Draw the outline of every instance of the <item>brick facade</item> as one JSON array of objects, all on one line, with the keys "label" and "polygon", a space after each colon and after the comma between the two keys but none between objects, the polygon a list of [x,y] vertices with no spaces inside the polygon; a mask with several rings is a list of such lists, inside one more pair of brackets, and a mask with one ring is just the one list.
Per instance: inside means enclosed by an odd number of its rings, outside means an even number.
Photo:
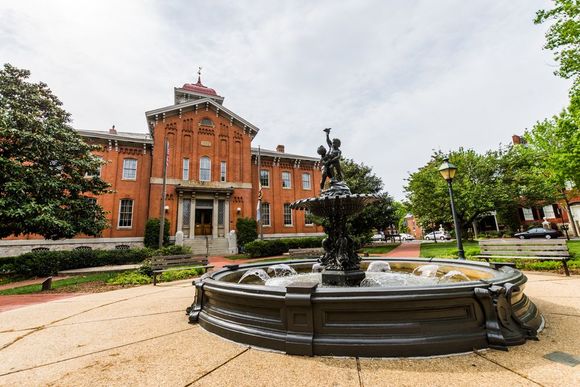
[{"label": "brick facade", "polygon": [[[99,146],[94,153],[106,162],[101,169],[101,178],[111,184],[111,192],[95,199],[108,214],[110,225],[95,242],[100,239],[110,244],[116,238],[142,237],[147,219],[160,217],[165,141],[169,144],[165,214],[171,223],[170,234],[174,235],[179,231],[183,231],[185,244],[195,245],[194,240],[208,237],[212,240],[227,239],[239,217],[256,217],[260,170],[268,171],[270,183],[262,188],[264,206],[269,206],[269,223],[262,228],[265,238],[320,234],[323,228],[307,223],[303,211],[291,211],[291,223],[284,219],[284,205],[302,198],[318,195],[321,175],[317,158],[285,153],[282,145],[275,150],[261,150],[259,166],[256,148],[252,148],[252,142],[259,129],[222,105],[224,98],[198,80],[198,84],[187,84],[174,90],[175,104],[146,112],[149,134],[118,132],[113,128],[108,131],[78,131],[88,143]],[[283,187],[283,173],[291,183]],[[12,239],[38,239],[35,235]]]}]

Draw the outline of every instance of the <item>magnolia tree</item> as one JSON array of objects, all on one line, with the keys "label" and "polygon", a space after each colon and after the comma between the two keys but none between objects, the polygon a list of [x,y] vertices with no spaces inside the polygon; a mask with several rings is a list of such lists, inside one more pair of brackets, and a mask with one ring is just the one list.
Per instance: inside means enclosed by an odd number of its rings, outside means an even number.
[{"label": "magnolia tree", "polygon": [[44,83],[32,83],[27,80],[31,72],[6,64],[0,71],[0,180],[2,188],[0,192],[0,238],[12,235],[39,234],[48,239],[70,238],[80,233],[93,236],[98,235],[107,225],[104,212],[92,197],[105,193],[108,185],[97,176],[102,161],[91,155],[91,149],[70,126],[70,116],[63,108],[59,100]]}]

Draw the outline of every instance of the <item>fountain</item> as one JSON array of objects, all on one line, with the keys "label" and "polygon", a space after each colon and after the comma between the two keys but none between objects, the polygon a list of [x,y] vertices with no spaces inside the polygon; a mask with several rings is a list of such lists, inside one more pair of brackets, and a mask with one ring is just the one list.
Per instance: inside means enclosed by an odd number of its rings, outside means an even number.
[{"label": "fountain", "polygon": [[318,149],[322,166],[321,196],[297,201],[290,206],[298,210],[309,210],[312,214],[324,218],[327,237],[322,244],[325,253],[317,260],[307,259],[274,263],[260,263],[245,265],[230,265],[195,282],[196,292],[193,304],[187,310],[190,323],[198,323],[207,330],[234,341],[290,354],[313,355],[402,357],[439,355],[466,352],[481,348],[504,349],[537,338],[537,332],[543,328],[544,320],[537,308],[523,292],[527,278],[520,272],[506,265],[439,259],[397,258],[372,258],[360,260],[346,226],[347,219],[378,199],[375,195],[353,194],[342,180],[340,139],[329,140],[330,129],[325,129],[328,151],[322,146]]}]

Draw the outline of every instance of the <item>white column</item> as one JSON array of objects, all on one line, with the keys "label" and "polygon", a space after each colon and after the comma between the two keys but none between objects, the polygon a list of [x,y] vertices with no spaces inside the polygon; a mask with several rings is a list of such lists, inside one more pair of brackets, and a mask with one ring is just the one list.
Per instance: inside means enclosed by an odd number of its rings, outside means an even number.
[{"label": "white column", "polygon": [[177,213],[177,231],[182,231],[183,227],[183,199],[181,195],[179,195]]},{"label": "white column", "polygon": [[229,234],[230,229],[229,225],[230,219],[230,201],[228,197],[224,202],[224,235],[227,237]]},{"label": "white column", "polygon": [[212,221],[212,237],[217,239],[218,235],[218,200],[217,195],[215,195],[213,200]]},{"label": "white column", "polygon": [[191,199],[190,220],[190,239],[194,239],[195,235],[195,225],[196,205],[196,200],[194,195],[192,195]]}]

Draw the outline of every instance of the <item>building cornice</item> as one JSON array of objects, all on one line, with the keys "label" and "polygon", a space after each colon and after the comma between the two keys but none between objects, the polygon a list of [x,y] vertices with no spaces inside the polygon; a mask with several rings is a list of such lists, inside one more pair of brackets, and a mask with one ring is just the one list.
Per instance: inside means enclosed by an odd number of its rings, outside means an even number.
[{"label": "building cornice", "polygon": [[[320,161],[320,158],[293,154],[285,153],[272,150],[260,149],[260,157],[269,157],[277,159],[300,160],[313,162],[315,163]],[[258,156],[258,148],[253,148],[252,146],[251,151],[252,156]]]},{"label": "building cornice", "polygon": [[94,138],[108,140],[112,140],[126,142],[141,144],[153,144],[153,139],[147,134],[136,133],[128,135],[120,134],[113,134],[105,132],[89,130],[84,130],[76,129],[78,134],[83,137]]},{"label": "building cornice", "polygon": [[[170,185],[178,186],[184,188],[195,188],[207,190],[239,189],[252,189],[252,183],[228,182],[201,182],[188,180],[174,179],[168,178],[166,182]],[[163,179],[159,177],[150,177],[150,184],[163,184]]]}]

